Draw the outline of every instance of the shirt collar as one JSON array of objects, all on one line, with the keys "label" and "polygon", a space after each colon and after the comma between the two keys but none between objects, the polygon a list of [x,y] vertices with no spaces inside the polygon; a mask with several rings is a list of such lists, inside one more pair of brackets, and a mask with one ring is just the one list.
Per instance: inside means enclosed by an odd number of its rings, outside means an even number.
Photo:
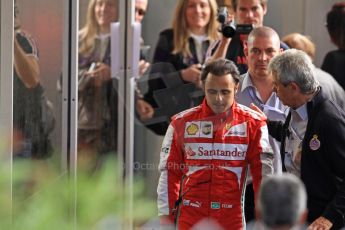
[{"label": "shirt collar", "polygon": [[292,111],[295,111],[296,115],[297,113],[298,115],[303,121],[307,120],[308,116],[307,109],[307,103],[304,104],[295,110]]},{"label": "shirt collar", "polygon": [[251,79],[249,72],[246,73],[241,76],[243,76],[243,80],[241,86],[241,92],[242,92],[248,88],[250,87],[255,88],[255,87],[252,82]]},{"label": "shirt collar", "polygon": [[100,40],[104,40],[110,38],[110,33],[105,33],[107,34],[97,34],[96,37],[97,38]]}]

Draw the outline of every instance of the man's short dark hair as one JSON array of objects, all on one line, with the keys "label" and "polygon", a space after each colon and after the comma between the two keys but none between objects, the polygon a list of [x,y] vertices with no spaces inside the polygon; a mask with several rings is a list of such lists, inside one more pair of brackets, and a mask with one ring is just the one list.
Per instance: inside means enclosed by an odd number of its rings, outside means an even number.
[{"label": "man's short dark hair", "polygon": [[235,64],[231,61],[227,59],[222,58],[212,61],[208,62],[204,68],[202,70],[201,75],[201,79],[204,83],[209,73],[215,76],[223,76],[229,74],[231,75],[233,79],[236,84],[239,82],[239,72]]},{"label": "man's short dark hair", "polygon": [[328,12],[327,17],[327,28],[330,35],[333,41],[340,49],[344,50],[345,48],[345,2],[340,2],[333,5],[331,10]]},{"label": "man's short dark hair", "polygon": [[[232,6],[234,11],[238,10],[237,9],[238,1],[240,0],[231,0],[232,2]],[[264,6],[262,5],[267,4],[267,1],[269,0],[260,0],[261,5]]]}]

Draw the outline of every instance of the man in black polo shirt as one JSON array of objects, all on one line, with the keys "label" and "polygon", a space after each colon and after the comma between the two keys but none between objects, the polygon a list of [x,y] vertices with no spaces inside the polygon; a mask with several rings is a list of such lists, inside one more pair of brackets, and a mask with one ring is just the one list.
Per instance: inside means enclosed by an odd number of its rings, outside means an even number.
[{"label": "man in black polo shirt", "polygon": [[[223,36],[221,40],[215,43],[210,49],[212,56],[211,58],[214,59],[224,57],[228,59],[233,61],[237,66],[241,74],[246,73],[248,69],[247,64],[246,58],[244,54],[244,44],[247,39],[248,34],[237,34],[232,38],[228,38]],[[236,23],[237,24],[251,24],[254,28],[258,27],[263,26],[264,17],[267,11],[267,0],[231,0]],[[287,45],[281,42],[281,48],[288,49]]]}]

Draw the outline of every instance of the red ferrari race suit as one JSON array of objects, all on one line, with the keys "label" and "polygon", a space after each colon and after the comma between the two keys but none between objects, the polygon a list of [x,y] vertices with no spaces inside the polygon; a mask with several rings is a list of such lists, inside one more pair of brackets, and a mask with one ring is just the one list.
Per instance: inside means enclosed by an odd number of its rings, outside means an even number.
[{"label": "red ferrari race suit", "polygon": [[249,168],[253,178],[254,190],[258,191],[263,175],[273,174],[273,154],[269,143],[266,119],[254,111],[235,102],[229,111],[219,114],[214,114],[204,99],[203,104],[180,113],[174,116],[163,141],[160,157],[159,169],[161,173],[157,190],[158,196],[158,216],[167,215],[172,223],[176,223],[178,229],[188,229],[202,220],[215,222],[225,229],[245,229],[245,222],[243,212],[243,203],[247,172]]}]

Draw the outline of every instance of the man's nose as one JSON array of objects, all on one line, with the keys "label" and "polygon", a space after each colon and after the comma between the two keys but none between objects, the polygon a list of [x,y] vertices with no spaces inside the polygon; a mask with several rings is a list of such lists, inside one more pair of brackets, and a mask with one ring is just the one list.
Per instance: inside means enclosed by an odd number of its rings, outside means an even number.
[{"label": "man's nose", "polygon": [[223,99],[223,97],[219,91],[216,96],[216,100],[218,101],[222,101]]},{"label": "man's nose", "polygon": [[253,14],[252,10],[248,10],[246,13],[247,18],[253,18],[254,16],[254,12]]},{"label": "man's nose", "polygon": [[262,51],[259,57],[260,60],[267,60],[267,56],[266,52],[263,51],[263,53]]}]

